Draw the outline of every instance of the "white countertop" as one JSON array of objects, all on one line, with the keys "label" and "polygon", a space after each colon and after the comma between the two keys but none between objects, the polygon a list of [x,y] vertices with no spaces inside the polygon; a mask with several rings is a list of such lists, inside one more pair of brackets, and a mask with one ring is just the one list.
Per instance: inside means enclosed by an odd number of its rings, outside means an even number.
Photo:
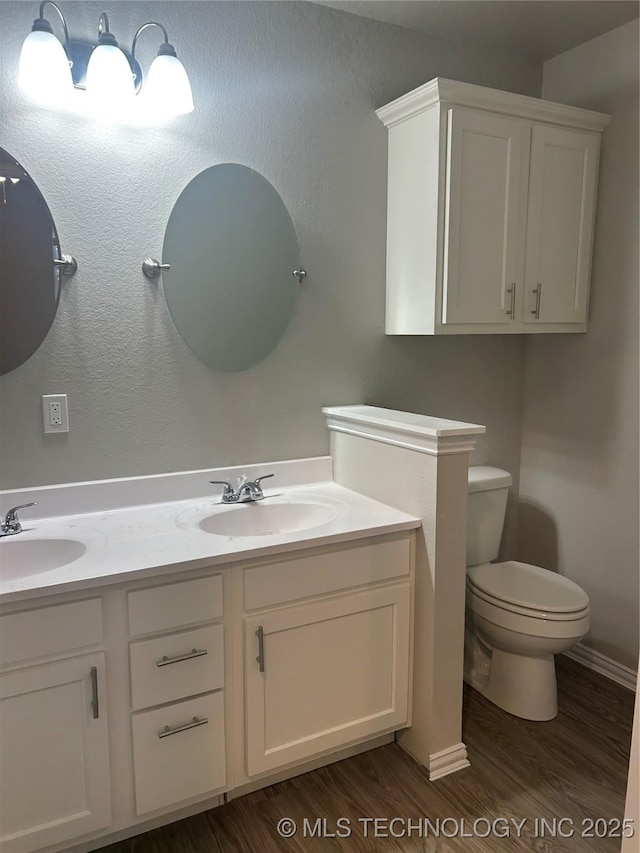
[{"label": "white countertop", "polygon": [[[416,528],[421,525],[421,520],[344,488],[331,481],[318,481],[265,490],[265,500],[257,504],[222,505],[218,492],[210,497],[152,503],[64,516],[29,519],[27,510],[21,517],[24,532],[0,539],[0,603],[7,603],[75,590],[88,589],[118,582],[233,562]],[[310,504],[317,517],[314,526],[307,529],[254,536],[231,536],[208,533],[200,528],[200,521],[213,514],[229,512],[264,513],[264,509],[282,504]],[[34,572],[31,566],[25,571],[16,571],[7,555],[13,543],[35,540],[74,540],[83,544],[87,550],[73,562],[41,572]]]}]

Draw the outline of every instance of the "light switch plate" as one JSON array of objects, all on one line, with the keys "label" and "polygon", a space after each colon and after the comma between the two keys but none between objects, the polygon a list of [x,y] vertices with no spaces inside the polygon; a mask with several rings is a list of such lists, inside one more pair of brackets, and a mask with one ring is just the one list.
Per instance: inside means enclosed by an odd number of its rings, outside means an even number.
[{"label": "light switch plate", "polygon": [[42,395],[44,433],[52,433],[69,432],[68,403],[66,394],[59,394],[55,395]]}]

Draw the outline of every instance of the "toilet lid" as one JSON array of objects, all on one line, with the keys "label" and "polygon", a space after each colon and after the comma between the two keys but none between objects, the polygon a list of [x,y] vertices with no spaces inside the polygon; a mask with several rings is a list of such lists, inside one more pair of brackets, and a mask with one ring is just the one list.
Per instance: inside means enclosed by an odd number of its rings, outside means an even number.
[{"label": "toilet lid", "polygon": [[517,605],[521,607],[543,611],[568,613],[583,610],[589,603],[589,599],[585,591],[573,581],[558,574],[532,565],[516,561],[507,561],[500,563],[488,563],[468,568],[467,573],[470,586],[498,600]]}]

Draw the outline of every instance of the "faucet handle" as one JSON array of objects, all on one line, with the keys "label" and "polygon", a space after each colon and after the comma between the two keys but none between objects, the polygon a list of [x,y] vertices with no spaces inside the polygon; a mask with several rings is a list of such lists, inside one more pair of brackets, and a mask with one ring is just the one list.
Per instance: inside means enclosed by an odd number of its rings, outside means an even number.
[{"label": "faucet handle", "polygon": [[4,536],[22,532],[22,526],[18,518],[18,510],[30,507],[35,506],[37,502],[30,502],[24,504],[15,506],[9,509],[4,520],[0,525],[1,531],[1,535]]},{"label": "faucet handle", "polygon": [[224,495],[228,495],[233,493],[233,488],[230,482],[226,481],[208,481],[212,484],[217,485],[222,485],[225,487],[223,493]]},{"label": "faucet handle", "polygon": [[17,512],[22,509],[31,507],[37,505],[36,502],[31,502],[15,506],[9,510],[6,514],[5,520],[5,524],[9,524],[14,523],[17,519]]},{"label": "faucet handle", "polygon": [[276,476],[272,473],[270,474],[264,475],[255,479],[255,481],[254,481],[256,485],[259,485],[262,480],[270,478]]}]

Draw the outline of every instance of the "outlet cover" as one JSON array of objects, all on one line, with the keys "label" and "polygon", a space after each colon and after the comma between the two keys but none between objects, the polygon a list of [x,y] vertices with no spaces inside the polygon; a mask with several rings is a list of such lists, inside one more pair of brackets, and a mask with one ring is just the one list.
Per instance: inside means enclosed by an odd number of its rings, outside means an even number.
[{"label": "outlet cover", "polygon": [[45,433],[54,433],[69,432],[69,424],[67,394],[62,394],[52,395],[42,395],[43,420],[44,430]]}]

